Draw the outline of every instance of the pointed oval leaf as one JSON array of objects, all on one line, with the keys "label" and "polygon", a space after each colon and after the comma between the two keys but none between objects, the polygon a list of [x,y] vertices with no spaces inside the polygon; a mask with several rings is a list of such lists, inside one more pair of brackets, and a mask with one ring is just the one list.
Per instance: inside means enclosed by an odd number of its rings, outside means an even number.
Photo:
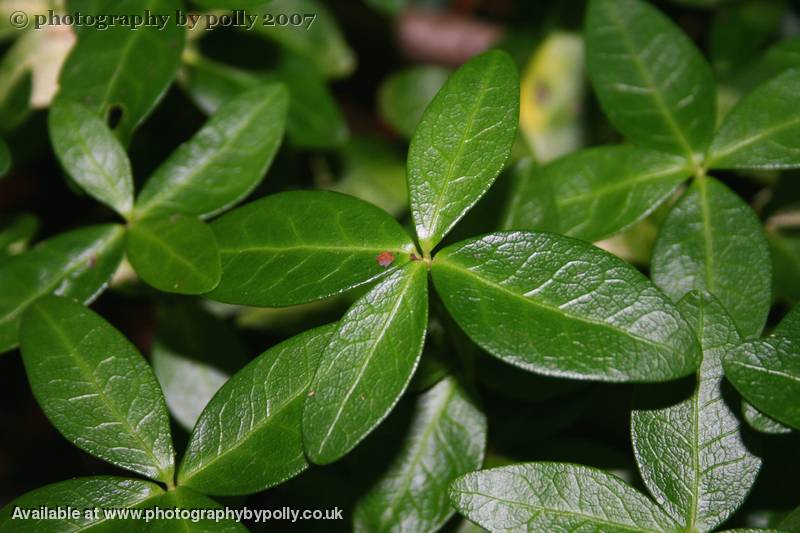
[{"label": "pointed oval leaf", "polygon": [[414,249],[413,242],[396,220],[375,206],[347,195],[324,191],[292,191],[265,197],[234,210],[214,222],[212,226],[219,244],[223,273],[221,284],[208,297],[228,303],[273,307],[293,305],[327,297],[375,280],[390,270],[407,262]]},{"label": "pointed oval leaf", "polygon": [[177,0],[122,0],[106,5],[103,16],[143,14],[146,9],[156,15],[169,15],[169,19],[162,29],[153,26],[137,28],[134,32],[126,25],[112,25],[102,31],[93,27],[82,27],[78,41],[62,67],[59,82],[59,97],[83,103],[105,121],[120,113],[114,130],[124,145],[128,144],[134,130],[152,110],[167,90],[178,70],[185,39],[185,28],[176,24],[175,13],[181,9],[181,2]]},{"label": "pointed oval leaf", "polygon": [[516,134],[519,114],[519,81],[516,67],[508,54],[501,51],[490,51],[476,57],[457,70],[444,85],[425,111],[411,141],[408,157],[408,182],[412,213],[420,243],[425,253],[431,251],[444,236],[486,192],[504,166]]},{"label": "pointed oval leaf", "polygon": [[314,378],[304,406],[302,432],[306,455],[313,463],[324,464],[333,462],[346,454],[379,424],[392,409],[408,385],[421,354],[427,323],[428,304],[427,297],[427,271],[419,260],[393,272],[352,305],[338,325],[322,355],[319,368]]},{"label": "pointed oval leaf", "polygon": [[646,216],[672,195],[675,190],[692,172],[682,158],[663,153],[630,146],[605,146],[581,151],[558,160],[544,167],[547,178],[552,185],[559,222],[559,233],[590,241],[597,241],[622,231]]},{"label": "pointed oval leaf", "polygon": [[0,532],[39,533],[46,531],[57,531],[61,533],[74,533],[86,531],[112,531],[120,526],[121,521],[108,519],[101,512],[97,518],[82,515],[79,519],[35,519],[30,516],[23,518],[13,518],[15,509],[19,508],[18,514],[47,507],[51,509],[62,508],[70,508],[82,511],[86,509],[123,509],[146,505],[157,500],[165,493],[159,485],[148,481],[108,476],[78,478],[47,485],[27,493],[11,502],[0,511]]},{"label": "pointed oval leaf", "polygon": [[602,107],[609,119],[625,136],[638,145],[683,156],[690,161],[700,161],[712,137],[716,121],[716,90],[710,67],[688,37],[676,25],[649,3],[641,0],[591,0],[587,12],[585,34],[588,72]]},{"label": "pointed oval leaf", "polygon": [[56,296],[45,296],[34,303],[25,311],[20,329],[20,345],[25,368],[34,396],[48,418],[63,435],[81,449],[121,467],[171,484],[174,468],[174,455],[168,417],[163,396],[151,368],[128,340],[101,317],[74,300]]},{"label": "pointed oval leaf", "polygon": [[651,500],[615,476],[597,469],[570,464],[541,462],[519,464],[470,473],[451,483],[450,496],[454,505],[466,518],[491,531],[594,531],[606,533],[623,533],[663,531],[677,531],[677,525]]},{"label": "pointed oval leaf", "polygon": [[321,355],[335,327],[330,325],[311,330],[294,337],[266,351],[233,376],[219,391],[203,411],[193,432],[178,474],[178,483],[208,494],[223,495],[249,494],[260,491],[284,481],[296,475],[307,467],[301,437],[301,416],[304,402]]},{"label": "pointed oval leaf", "polygon": [[21,314],[30,303],[43,295],[52,293],[71,297],[87,303],[93,300],[104,288],[114,273],[122,258],[124,246],[124,229],[117,225],[99,225],[79,229],[64,233],[42,242],[23,254],[10,258],[0,266],[0,354],[17,346],[17,334]]},{"label": "pointed oval leaf", "polygon": [[72,179],[76,183],[90,195],[111,207],[124,217],[129,214],[133,203],[133,181],[131,165],[125,150],[106,124],[86,107],[79,103],[66,100],[57,100],[50,109],[48,117],[49,134],[56,154],[62,166]]},{"label": "pointed oval leaf", "polygon": [[136,272],[145,282],[162,291],[186,294],[200,294],[210,291],[219,283],[221,275],[221,263],[215,235],[209,225],[191,216],[175,214],[167,218],[148,219],[136,222],[129,229],[126,248],[128,258]]},{"label": "pointed oval leaf", "polygon": [[234,329],[199,306],[185,301],[173,305],[163,304],[159,309],[159,320],[151,352],[151,364],[162,389],[170,412],[177,422],[188,431],[192,430],[201,412],[213,396],[232,374],[245,366],[249,359],[246,347]]},{"label": "pointed oval leaf", "polygon": [[692,289],[710,292],[717,297],[735,321],[738,328],[745,338],[758,335],[765,323],[771,302],[771,264],[768,244],[761,224],[753,210],[735,193],[714,178],[704,177],[695,181],[680,200],[673,207],[664,221],[654,247],[651,268],[653,281],[676,302]]},{"label": "pointed oval leaf", "polygon": [[796,429],[800,429],[800,404],[797,400],[800,396],[800,305],[796,307],[785,317],[770,337],[765,340],[757,340],[745,343],[729,353],[724,361],[725,375],[748,402],[756,408],[773,418]]},{"label": "pointed oval leaf", "polygon": [[642,388],[638,392],[631,420],[631,432],[634,450],[642,477],[649,490],[671,517],[686,527],[687,531],[711,531],[728,518],[746,499],[760,469],[761,460],[749,451],[743,439],[740,420],[727,404],[722,391],[723,376],[722,357],[741,342],[736,326],[721,304],[711,294],[692,291],[679,302],[678,307],[697,333],[703,352],[702,362],[698,371],[695,389],[690,397],[676,402],[670,398],[655,397],[651,389]]},{"label": "pointed oval leaf", "polygon": [[[157,498],[136,506],[155,513],[159,509],[166,513],[180,511],[189,512],[188,517],[168,518],[155,518],[147,522],[146,533],[173,533],[178,530],[188,533],[248,533],[247,528],[234,520],[225,518],[218,519],[214,516],[205,515],[199,518],[192,515],[200,510],[208,512],[219,512],[226,517],[225,508],[215,501],[183,486],[160,494]],[[137,531],[141,526],[141,520],[129,521],[129,531]]]},{"label": "pointed oval leaf", "polygon": [[506,230],[559,231],[558,211],[552,185],[548,173],[531,158],[526,158],[519,161],[511,173],[511,187],[500,228]]},{"label": "pointed oval leaf", "polygon": [[283,86],[278,84],[264,84],[243,93],[221,106],[202,129],[190,140],[179,147],[155,172],[145,185],[136,202],[136,218],[150,218],[167,216],[174,213],[183,213],[205,218],[226,209],[248,195],[263,178],[282,140],[288,104],[288,94]]},{"label": "pointed oval leaf", "polygon": [[764,168],[769,169],[800,168],[800,92],[800,68],[794,68],[760,85],[742,99],[729,113],[720,127],[709,150],[707,165],[711,168]]},{"label": "pointed oval leaf", "polygon": [[698,362],[698,346],[691,329],[673,304],[637,270],[620,259],[583,241],[548,233],[518,232],[498,232],[452,245],[439,252],[433,262],[432,273],[437,292],[460,327],[479,345],[504,361],[541,374],[605,381],[664,381],[687,375],[696,369]]},{"label": "pointed oval leaf", "polygon": [[746,401],[742,399],[742,416],[751,428],[759,432],[772,435],[786,434],[791,433],[792,429],[763,413]]},{"label": "pointed oval leaf", "polygon": [[454,512],[448,498],[448,484],[457,477],[480,467],[483,462],[487,429],[485,416],[474,404],[455,378],[449,376],[419,397],[409,431],[401,452],[394,460],[391,467],[357,504],[354,517],[354,531],[374,532],[383,531],[437,531]]}]

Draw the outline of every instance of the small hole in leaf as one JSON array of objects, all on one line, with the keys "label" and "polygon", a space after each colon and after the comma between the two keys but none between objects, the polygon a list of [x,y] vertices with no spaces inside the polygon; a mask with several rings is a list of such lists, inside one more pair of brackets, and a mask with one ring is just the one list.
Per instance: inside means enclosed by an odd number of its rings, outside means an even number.
[{"label": "small hole in leaf", "polygon": [[114,105],[109,108],[107,115],[107,124],[111,130],[116,129],[120,122],[122,118],[123,114],[123,110],[122,106],[118,105]]}]

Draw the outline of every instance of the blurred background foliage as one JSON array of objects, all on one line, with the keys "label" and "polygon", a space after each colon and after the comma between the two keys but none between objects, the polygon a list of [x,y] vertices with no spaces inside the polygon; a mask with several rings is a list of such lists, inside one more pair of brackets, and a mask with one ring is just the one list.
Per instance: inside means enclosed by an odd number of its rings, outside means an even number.
[{"label": "blurred background foliage", "polygon": [[[520,131],[511,161],[493,189],[448,238],[449,242],[502,227],[548,228],[550,207],[535,190],[550,186],[537,172],[542,164],[583,147],[622,141],[605,119],[587,85],[581,32],[584,0],[272,0],[196,0],[187,5],[165,0],[153,3],[199,12],[221,13],[239,7],[254,13],[316,13],[310,29],[254,26],[253,30],[195,28],[172,53],[139,51],[131,76],[175,78],[153,100],[154,107],[107,115],[128,147],[138,185],[179,144],[188,139],[217,107],[242,90],[267,79],[285,83],[291,96],[286,139],[268,175],[251,198],[287,189],[317,187],[345,192],[375,203],[408,224],[404,154],[421,113],[452,70],[474,54],[495,46],[511,52],[521,71]],[[488,467],[524,460],[560,460],[602,467],[640,486],[630,447],[628,427],[631,387],[550,379],[523,373],[489,357],[463,335],[434,301],[428,347],[404,404],[356,451],[332,466],[317,467],[276,489],[228,502],[256,507],[351,507],[388,465],[408,424],[413,397],[456,365],[471,377],[489,418]],[[64,26],[22,31],[9,26],[9,15],[18,9],[30,13],[121,10],[148,4],[137,0],[0,0],[0,175],[0,260],[20,253],[39,240],[76,227],[114,219],[114,212],[86,196],[64,178],[48,142],[46,110],[57,90],[61,67],[80,52],[90,60],[101,51],[81,29]],[[246,308],[158,293],[140,282],[125,263],[95,307],[148,354],[167,397],[179,448],[205,402],[229,375],[274,343],[312,326],[337,320],[356,293],[286,309]],[[676,0],[655,3],[678,23],[709,58],[717,77],[721,117],[749,88],[788,67],[800,65],[800,8],[788,0]],[[0,357],[0,505],[33,488],[73,476],[115,472],[113,468],[80,452],[57,434],[32,399],[18,353]],[[773,253],[775,317],[800,300],[800,182],[796,172],[761,171],[725,174],[726,182],[754,206],[764,222]],[[795,480],[800,478],[800,441],[795,433],[765,434],[770,426],[753,412],[742,415],[763,431],[749,436],[766,462],[752,496],[729,525],[769,527],[799,503]],[[650,249],[669,202],[632,228],[598,244],[647,271]],[[350,513],[344,523],[306,522],[308,530],[350,529]],[[445,528],[452,531],[473,530],[456,516]],[[272,522],[270,530],[302,527]]]}]

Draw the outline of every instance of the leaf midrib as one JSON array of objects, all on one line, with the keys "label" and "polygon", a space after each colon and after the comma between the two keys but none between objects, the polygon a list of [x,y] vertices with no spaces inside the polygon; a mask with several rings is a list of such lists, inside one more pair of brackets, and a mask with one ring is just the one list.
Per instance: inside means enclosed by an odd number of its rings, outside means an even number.
[{"label": "leaf midrib", "polygon": [[61,342],[62,346],[66,348],[67,352],[76,363],[84,375],[95,387],[99,398],[101,398],[107,409],[127,428],[129,435],[133,436],[140,444],[142,448],[150,457],[153,461],[153,466],[155,466],[161,476],[160,480],[165,482],[169,481],[163,477],[167,471],[156,456],[153,448],[145,442],[129,423],[127,419],[117,409],[113,402],[109,399],[104,390],[95,379],[94,372],[77,352],[77,348],[59,327],[57,322],[43,309],[39,308],[37,311],[48,324],[55,333]]},{"label": "leaf midrib", "polygon": [[624,335],[643,343],[661,349],[666,349],[671,353],[680,354],[677,350],[667,345],[658,343],[654,341],[631,333],[620,329],[610,324],[571,314],[565,312],[559,308],[531,298],[528,298],[488,279],[478,275],[466,268],[462,268],[458,264],[450,262],[440,254],[436,259],[439,266],[448,266],[452,269],[465,274],[483,283],[483,284],[498,290],[537,307],[544,309],[552,313],[577,321],[611,330],[615,333]]},{"label": "leaf midrib", "polygon": [[[81,265],[85,264],[87,252],[91,257],[98,249],[103,249],[108,244],[115,240],[113,235],[106,239],[99,239],[92,242],[94,243],[101,241],[98,247],[93,246],[85,249],[85,253],[81,254],[76,261],[59,272],[52,282],[44,286],[43,290],[39,291],[33,291],[33,296],[25,299],[8,314],[0,318],[0,326],[15,319],[28,305],[43,295],[48,294],[54,290],[63,280],[69,278],[74,273],[79,270]],[[115,225],[114,229],[121,231],[121,227]]]},{"label": "leaf midrib", "polygon": [[424,450],[426,449],[427,443],[442,418],[455,394],[456,386],[454,383],[449,383],[449,389],[440,403],[439,408],[425,430],[422,437],[418,442],[417,448],[400,485],[400,490],[393,491],[393,497],[385,510],[381,515],[381,521],[391,519],[397,511],[394,506],[407,492],[413,478],[416,468],[420,461]]},{"label": "leaf midrib", "polygon": [[572,196],[563,196],[555,198],[558,206],[563,206],[604,196],[618,190],[661,179],[661,178],[678,177],[679,173],[686,170],[686,165],[682,164],[674,167],[634,176],[620,181],[594,188],[592,191]]},{"label": "leaf midrib", "polygon": [[[226,132],[226,139],[220,148],[211,153],[197,166],[193,166],[193,171],[188,175],[184,175],[180,181],[172,182],[169,176],[163,177],[164,183],[172,183],[173,187],[160,187],[161,194],[155,193],[140,206],[137,213],[139,217],[144,218],[155,209],[171,201],[192,186],[194,178],[206,171],[222,154],[226,154],[231,145],[237,142],[239,138],[257,119],[264,108],[273,103],[281,91],[273,91],[269,98],[262,100],[261,104],[252,110],[247,118],[239,124],[234,133]],[[170,157],[164,164],[157,169],[152,177],[148,180],[148,184],[164,175],[164,168],[171,170],[173,157]],[[187,146],[195,140],[194,136],[179,148]],[[197,134],[201,132],[210,125],[205,125]]]},{"label": "leaf midrib", "polygon": [[458,493],[471,496],[479,496],[506,504],[521,506],[534,511],[540,513],[571,517],[577,517],[590,522],[601,524],[623,529],[635,533],[661,533],[661,530],[650,530],[634,525],[623,524],[583,513],[572,511],[565,511],[547,507],[535,505],[525,502],[507,499],[476,491],[458,490]]},{"label": "leaf midrib", "polygon": [[[480,109],[486,94],[486,88],[498,65],[497,58],[492,58],[491,64],[482,77],[481,80],[478,98],[469,115],[466,127],[463,132],[459,140],[456,152],[451,160],[445,175],[444,186],[435,201],[429,228],[430,233],[425,242],[431,243],[435,242],[437,238],[436,232],[441,216],[442,205],[446,196],[452,181],[455,167],[460,158],[467,141],[468,136],[471,136],[474,120]],[[428,252],[433,246],[426,246]]]},{"label": "leaf midrib", "polygon": [[406,292],[412,284],[415,278],[416,272],[410,269],[407,275],[407,279],[398,293],[397,299],[395,303],[381,325],[379,331],[366,356],[352,385],[343,398],[336,413],[331,422],[325,435],[321,441],[317,453],[321,455],[329,438],[332,434],[343,412],[345,407],[361,380],[377,350],[376,349],[382,340],[400,308],[406,297]]},{"label": "leaf midrib", "polygon": [[669,128],[672,130],[684,151],[688,161],[694,162],[694,154],[688,141],[674,120],[662,97],[660,87],[658,87],[649,72],[645,67],[638,53],[638,48],[633,42],[624,25],[624,21],[620,16],[617,10],[618,4],[613,8],[608,8],[610,18],[622,35],[624,44],[633,60],[637,70],[647,84],[652,90],[653,101],[665,120]]}]

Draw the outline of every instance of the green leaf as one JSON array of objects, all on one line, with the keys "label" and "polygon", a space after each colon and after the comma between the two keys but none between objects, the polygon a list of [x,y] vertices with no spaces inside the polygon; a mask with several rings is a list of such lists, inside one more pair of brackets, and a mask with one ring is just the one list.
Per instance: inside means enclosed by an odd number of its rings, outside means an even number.
[{"label": "green leaf", "polygon": [[[148,481],[108,476],[78,478],[47,485],[27,493],[11,502],[0,511],[0,531],[22,533],[40,533],[46,531],[57,531],[61,533],[75,533],[85,531],[112,531],[120,526],[121,521],[107,519],[101,511],[97,518],[83,514],[85,509],[124,509],[147,505],[165,494],[161,486]],[[82,514],[81,519],[34,519],[30,513],[23,519],[13,518],[15,509],[19,508],[17,514],[40,510],[43,506],[55,511],[56,507],[80,510]]]},{"label": "green leaf", "polygon": [[[218,512],[225,516],[225,509],[215,501],[184,487],[178,487],[173,490],[167,491],[154,500],[148,501],[146,505],[141,504],[137,506],[154,513],[159,508],[166,513],[175,512],[176,509],[185,511],[188,516],[175,519],[154,519],[146,524],[146,533],[173,533],[178,529],[187,533],[247,533],[248,531],[244,526],[234,520],[222,518],[218,520],[214,517],[206,516],[202,518],[193,516],[200,510]],[[141,525],[141,521],[131,522],[129,531],[136,531]]]},{"label": "green leaf", "polygon": [[691,329],[671,302],[637,270],[620,259],[585,242],[549,233],[515,232],[498,232],[451,245],[438,253],[433,262],[432,273],[437,292],[460,327],[479,345],[504,361],[541,374],[604,381],[661,381],[673,379],[692,373],[698,365],[698,346]]},{"label": "green leaf", "polygon": [[454,478],[481,467],[483,461],[487,429],[485,417],[454,378],[450,377],[440,382],[417,400],[415,413],[401,452],[394,460],[390,468],[359,502],[354,514],[354,530],[371,532],[403,530],[422,531],[437,531],[454,512],[448,498],[448,485]]},{"label": "green leaf", "polygon": [[589,241],[597,241],[624,230],[645,217],[672,195],[680,183],[692,174],[684,160],[667,154],[629,146],[605,146],[581,151],[558,160],[545,167],[546,179],[551,183],[559,221],[559,233]]},{"label": "green leaf", "polygon": [[10,170],[12,162],[12,158],[10,150],[7,144],[4,139],[0,138],[0,177],[3,177]]},{"label": "green leaf", "polygon": [[26,371],[34,396],[48,418],[63,435],[81,449],[121,467],[170,484],[174,470],[174,455],[167,412],[163,396],[151,368],[127,339],[101,317],[74,300],[56,296],[45,296],[32,304],[25,313],[20,328],[20,344]]},{"label": "green leaf", "polygon": [[347,195],[324,191],[292,191],[265,197],[232,211],[214,222],[212,226],[220,246],[223,274],[221,283],[207,297],[229,303],[274,307],[298,304],[334,295],[377,279],[389,270],[406,263],[414,249],[411,239],[394,219],[377,207]]},{"label": "green leaf", "polygon": [[673,207],[664,221],[654,247],[651,268],[653,282],[676,301],[693,289],[710,292],[717,297],[732,317],[745,338],[758,335],[764,326],[771,303],[771,267],[769,250],[760,221],[751,208],[735,193],[713,178],[701,177],[694,182],[679,201]]},{"label": "green leaf", "polygon": [[783,532],[795,533],[800,532],[800,506],[791,512],[780,522],[779,526]]},{"label": "green leaf", "polygon": [[23,212],[9,213],[0,216],[0,262],[7,257],[23,253],[27,248],[39,229],[40,223],[38,218],[33,214],[24,210]]},{"label": "green leaf", "polygon": [[724,361],[725,375],[748,402],[767,415],[796,429],[800,429],[800,404],[797,400],[800,395],[800,305],[796,307],[785,317],[769,338],[745,343],[729,353]]},{"label": "green leaf", "polygon": [[126,249],[129,261],[138,274],[145,282],[162,291],[186,294],[200,294],[210,291],[219,283],[221,274],[220,257],[214,233],[209,225],[191,216],[175,214],[167,218],[146,219],[137,222],[129,227]]},{"label": "green leaf", "polygon": [[62,67],[59,82],[60,87],[59,96],[85,104],[103,120],[113,119],[117,111],[122,113],[114,130],[124,145],[128,144],[133,132],[160,100],[176,75],[185,41],[185,28],[175,24],[175,13],[182,8],[179,0],[121,0],[104,6],[104,15],[130,15],[148,10],[156,14],[170,15],[170,20],[163,29],[143,26],[132,32],[129,26],[119,25],[110,26],[106,29],[84,28],[80,33],[78,42]]},{"label": "green leaf", "polygon": [[419,123],[426,108],[447,79],[449,75],[449,70],[440,66],[430,65],[418,65],[393,73],[381,82],[378,92],[378,108],[381,118],[399,134],[410,139]]},{"label": "green leaf", "polygon": [[710,67],[688,37],[670,20],[647,2],[639,0],[592,0],[587,10],[585,34],[588,72],[602,107],[609,119],[625,136],[638,145],[683,156],[692,162],[699,162],[712,137],[715,125],[716,90]]},{"label": "green leaf", "polygon": [[249,359],[246,347],[233,328],[197,306],[184,301],[171,305],[162,305],[159,309],[159,319],[151,354],[151,364],[165,396],[170,413],[186,430],[191,431],[203,409],[216,392],[229,378],[232,374],[244,366]]},{"label": "green leaf", "polygon": [[335,326],[331,325],[311,330],[290,339],[266,351],[233,376],[217,393],[202,413],[193,432],[178,474],[178,483],[205,493],[220,495],[248,494],[263,490],[295,476],[307,467],[301,437],[301,416],[305,399],[320,357]]},{"label": "green leaf", "polygon": [[411,141],[408,157],[408,181],[412,213],[423,252],[430,252],[443,237],[486,192],[504,166],[516,134],[519,112],[519,81],[516,67],[508,54],[501,51],[490,51],[473,58],[453,74],[427,108]]},{"label": "green leaf", "polygon": [[260,182],[272,161],[282,139],[288,100],[285,88],[275,83],[251,89],[223,105],[192,139],[178,148],[155,172],[145,185],[136,202],[136,218],[147,218],[170,215],[177,212],[206,218],[228,208],[249,194]]},{"label": "green leaf", "polygon": [[644,387],[638,391],[631,419],[631,432],[636,459],[646,486],[671,517],[685,526],[686,531],[712,531],[729,517],[746,499],[761,467],[761,460],[749,451],[742,437],[739,419],[723,398],[723,356],[742,341],[732,320],[720,303],[708,293],[702,294],[692,291],[677,304],[684,317],[692,324],[702,347],[703,355],[693,394],[675,401],[674,394],[660,394]]},{"label": "green leaf", "polygon": [[607,533],[622,533],[664,531],[677,531],[677,526],[656,504],[615,476],[598,469],[562,463],[539,462],[519,464],[470,473],[451,483],[450,497],[459,512],[472,521],[494,532],[505,531],[593,531]]},{"label": "green leaf", "polygon": [[133,204],[133,181],[131,165],[125,150],[106,124],[87,108],[79,103],[66,100],[58,100],[51,107],[48,118],[50,137],[55,151],[64,169],[77,184],[93,197],[111,207],[124,217],[128,216]]},{"label": "green leaf", "polygon": [[767,238],[769,243],[773,268],[773,292],[776,299],[782,300],[791,305],[800,301],[800,285],[795,282],[800,276],[800,236],[795,232],[780,231],[768,227]]},{"label": "green leaf", "polygon": [[420,260],[393,272],[352,305],[339,323],[321,357],[320,365],[312,383],[304,408],[302,432],[306,455],[313,463],[324,464],[333,462],[346,454],[380,423],[391,410],[408,385],[421,354],[427,323],[427,272]]},{"label": "green leaf", "polygon": [[20,315],[29,304],[41,296],[52,293],[71,297],[89,303],[103,290],[122,259],[124,239],[124,230],[121,226],[108,224],[87,227],[67,232],[40,243],[25,253],[8,259],[0,267],[0,353],[16,347]]},{"label": "green leaf", "polygon": [[786,434],[791,433],[791,429],[761,412],[746,401],[742,400],[742,415],[750,427],[760,432],[773,435]]},{"label": "green leaf", "polygon": [[755,168],[776,169],[800,167],[800,150],[797,145],[797,139],[800,134],[800,68],[794,68],[760,85],[739,101],[726,117],[719,129],[709,150],[707,165],[711,168]]},{"label": "green leaf", "polygon": [[780,41],[774,45],[742,72],[737,72],[737,77],[731,81],[736,83],[737,88],[744,91],[750,91],[760,84],[791,68],[800,66],[800,37],[794,37]]},{"label": "green leaf", "polygon": [[297,13],[303,16],[302,25],[286,24],[255,24],[253,30],[275,41],[287,49],[311,61],[322,75],[337,78],[347,76],[355,69],[356,63],[355,55],[346,42],[336,21],[325,5],[315,0],[275,0],[259,8],[257,12],[263,20],[275,19],[278,15],[290,16]]}]

